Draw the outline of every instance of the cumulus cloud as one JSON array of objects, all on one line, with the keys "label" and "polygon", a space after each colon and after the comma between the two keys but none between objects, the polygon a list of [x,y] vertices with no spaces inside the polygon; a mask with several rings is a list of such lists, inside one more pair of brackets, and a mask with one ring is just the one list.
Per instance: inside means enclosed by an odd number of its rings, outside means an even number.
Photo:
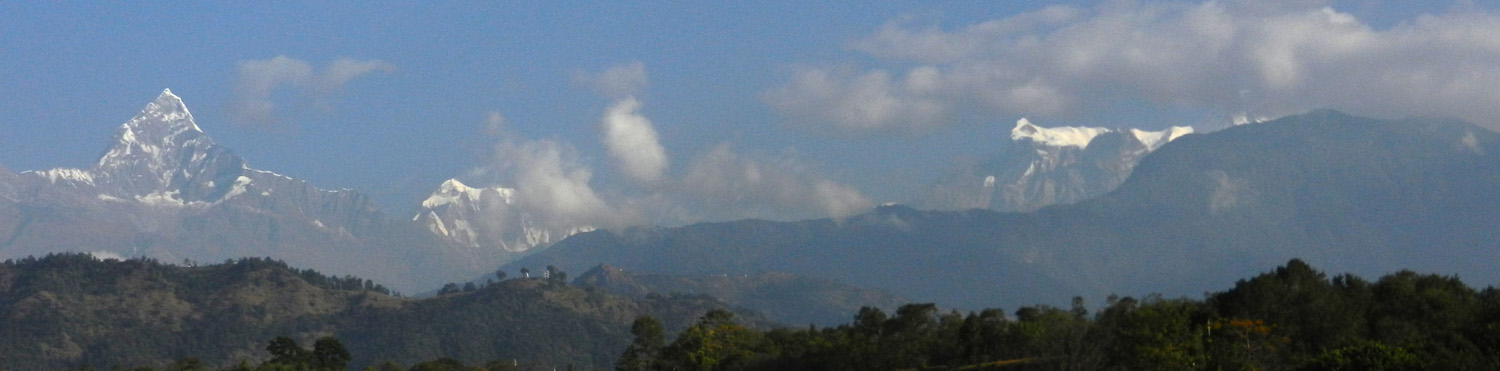
[{"label": "cumulus cloud", "polygon": [[729,144],[721,144],[711,151],[693,161],[680,182],[681,191],[698,202],[707,219],[767,218],[772,219],[786,219],[804,217],[827,217],[841,218],[869,210],[874,204],[857,189],[824,178],[792,159],[760,159],[735,153]]},{"label": "cumulus cloud", "polygon": [[649,192],[641,193],[604,185],[598,189],[593,182],[593,172],[575,147],[554,139],[522,139],[504,129],[504,116],[492,112],[482,124],[486,133],[499,133],[496,144],[482,166],[469,172],[466,177],[482,184],[515,189],[516,204],[491,210],[493,220],[500,221],[526,217],[551,230],[559,231],[585,227],[614,228],[645,224],[677,225],[710,220],[734,220],[748,218],[783,220],[824,217],[841,218],[868,211],[874,204],[857,189],[828,179],[792,156],[745,155],[734,152],[729,144],[723,144],[693,160],[683,176],[672,178],[658,174],[661,184]]},{"label": "cumulus cloud", "polygon": [[568,144],[552,139],[522,139],[504,130],[504,117],[494,112],[485,121],[485,130],[497,133],[499,137],[493,150],[481,168],[471,172],[470,177],[490,178],[490,182],[515,189],[517,207],[505,210],[525,213],[539,220],[541,224],[553,230],[565,230],[585,226],[610,228],[636,224],[640,218],[638,214],[611,205],[590,185],[594,173],[581,159],[576,149]]},{"label": "cumulus cloud", "polygon": [[591,88],[603,96],[611,98],[621,98],[640,94],[647,86],[647,78],[644,63],[637,61],[612,67],[597,74],[591,74],[583,72],[576,73],[574,77],[575,82]]},{"label": "cumulus cloud", "polygon": [[326,107],[325,101],[335,94],[351,80],[375,72],[388,72],[394,70],[394,66],[379,60],[360,61],[346,58],[337,59],[321,70],[316,70],[307,62],[285,56],[278,56],[264,60],[247,60],[239,62],[232,96],[227,108],[229,115],[240,123],[269,127],[281,124],[282,120],[277,113],[277,107],[272,98],[279,88],[287,88],[298,96]]},{"label": "cumulus cloud", "polygon": [[1145,103],[1158,107],[1236,114],[1272,117],[1325,107],[1378,116],[1452,115],[1494,128],[1500,124],[1500,58],[1500,16],[1481,12],[1422,15],[1381,30],[1330,6],[1328,1],[1247,1],[1167,2],[1105,2],[1092,8],[1058,6],[947,30],[909,17],[891,21],[866,38],[852,42],[850,48],[875,59],[880,67],[804,67],[795,71],[787,83],[764,92],[763,99],[799,128],[850,135],[922,132],[956,124],[966,117],[1023,116],[1062,120],[1105,115],[1125,104]]},{"label": "cumulus cloud", "polygon": [[601,121],[603,141],[617,168],[635,183],[645,186],[653,186],[659,183],[668,165],[668,159],[664,147],[659,143],[658,136],[649,119],[637,113],[642,104],[634,98],[624,98],[611,105],[605,113]]}]

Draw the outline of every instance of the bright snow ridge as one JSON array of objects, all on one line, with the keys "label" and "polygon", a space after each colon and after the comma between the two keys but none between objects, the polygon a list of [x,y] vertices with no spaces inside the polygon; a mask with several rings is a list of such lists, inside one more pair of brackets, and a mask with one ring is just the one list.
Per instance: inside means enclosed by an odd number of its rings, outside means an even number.
[{"label": "bright snow ridge", "polygon": [[1194,128],[1185,126],[1175,126],[1162,131],[1144,131],[1136,129],[1130,129],[1129,131],[1134,137],[1153,151],[1159,148],[1163,145],[1184,135],[1194,133]]},{"label": "bright snow ridge", "polygon": [[[1116,131],[1107,128],[1085,127],[1065,127],[1045,128],[1037,126],[1025,118],[1021,118],[1011,132],[1011,137],[1013,141],[1028,139],[1036,143],[1056,147],[1075,147],[1084,150],[1092,140],[1099,135]],[[1194,132],[1192,127],[1182,126],[1176,126],[1160,131],[1146,131],[1135,129],[1128,129],[1129,133],[1148,148],[1153,151],[1163,145],[1184,135]]]},{"label": "bright snow ridge", "polygon": [[424,209],[432,209],[440,206],[458,202],[462,199],[472,202],[478,202],[485,190],[494,190],[501,196],[506,204],[511,204],[514,190],[507,188],[498,187],[488,188],[478,188],[470,187],[455,179],[449,179],[443,183],[438,190],[425,200],[421,204]]},{"label": "bright snow ridge", "polygon": [[1028,139],[1036,143],[1057,147],[1076,147],[1081,149],[1085,148],[1092,139],[1101,134],[1111,132],[1109,129],[1088,127],[1067,127],[1043,128],[1035,125],[1025,118],[1020,118],[1011,132],[1012,141],[1019,141],[1023,139]]},{"label": "bright snow ridge", "polygon": [[52,169],[39,171],[27,171],[27,173],[32,173],[47,179],[50,183],[55,184],[61,181],[66,181],[94,185],[94,176],[92,172],[85,170],[69,168],[56,168]]}]

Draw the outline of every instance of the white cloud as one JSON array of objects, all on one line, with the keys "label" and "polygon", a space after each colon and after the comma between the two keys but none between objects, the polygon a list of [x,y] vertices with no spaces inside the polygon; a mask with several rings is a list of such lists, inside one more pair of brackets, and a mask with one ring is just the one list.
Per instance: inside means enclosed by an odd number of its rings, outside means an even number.
[{"label": "white cloud", "polygon": [[659,142],[657,133],[648,119],[638,113],[642,103],[634,98],[624,98],[611,105],[605,113],[601,121],[603,141],[617,168],[629,178],[638,184],[646,186],[653,186],[659,183],[668,165],[668,159],[664,148]]},{"label": "white cloud", "polygon": [[230,115],[243,122],[270,124],[275,121],[275,105],[269,99],[274,89],[283,85],[294,84],[307,80],[312,74],[312,67],[305,62],[283,56],[278,56],[271,59],[240,61],[233,98],[228,108]]},{"label": "white cloud", "polygon": [[[470,174],[499,180],[492,182],[516,189],[517,207],[505,211],[523,212],[536,218],[546,227],[553,230],[565,230],[585,226],[611,228],[636,224],[639,218],[635,213],[617,208],[609,204],[591,185],[593,171],[582,162],[575,148],[559,141],[544,139],[522,140],[502,131],[499,140],[482,169],[478,169]],[[486,130],[494,129],[493,120],[501,115],[492,114],[486,124]]]},{"label": "white cloud", "polygon": [[575,74],[575,82],[590,87],[607,98],[622,98],[639,94],[648,86],[644,63],[637,61],[612,67],[596,75],[580,72]]},{"label": "white cloud", "polygon": [[347,58],[339,58],[326,67],[313,83],[320,93],[330,94],[341,88],[351,80],[358,77],[375,72],[391,72],[395,70],[395,66],[380,60],[359,61]]},{"label": "white cloud", "polygon": [[328,106],[322,102],[328,99],[350,81],[360,76],[379,71],[389,72],[394,70],[394,66],[379,60],[360,61],[344,58],[336,60],[318,72],[307,62],[285,56],[279,56],[268,59],[239,61],[233,94],[227,108],[229,115],[241,123],[270,127],[281,124],[283,120],[278,116],[276,104],[271,99],[278,88],[287,87],[296,92],[299,97],[309,99],[319,105]]},{"label": "white cloud", "polygon": [[880,68],[807,67],[797,70],[786,84],[766,91],[763,99],[795,125],[811,131],[855,135],[922,132],[956,124],[964,117],[1037,117],[1047,119],[1075,119],[1079,116],[1107,116],[1124,104],[1146,103],[1162,108],[1204,110],[1228,115],[1243,113],[1272,117],[1324,107],[1377,116],[1448,115],[1496,128],[1500,123],[1500,60],[1500,16],[1479,12],[1425,15],[1379,30],[1347,13],[1327,7],[1328,1],[1248,1],[1166,2],[1105,2],[1093,8],[1057,6],[949,30],[918,24],[911,17],[892,21],[865,39],[852,42],[850,48],[877,59]]},{"label": "white cloud", "polygon": [[856,189],[818,176],[804,166],[790,159],[768,161],[755,159],[735,153],[728,144],[721,144],[710,152],[694,160],[679,184],[683,193],[697,202],[704,218],[717,220],[749,218],[786,219],[823,216],[841,218],[869,210],[874,204]]}]

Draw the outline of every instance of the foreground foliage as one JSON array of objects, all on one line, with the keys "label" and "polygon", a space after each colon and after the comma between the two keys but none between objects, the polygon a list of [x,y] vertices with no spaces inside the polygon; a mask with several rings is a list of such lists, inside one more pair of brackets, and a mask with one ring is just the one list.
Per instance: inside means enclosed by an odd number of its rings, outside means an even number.
[{"label": "foreground foliage", "polygon": [[714,310],[666,344],[654,318],[639,317],[634,326],[636,339],[615,364],[618,370],[886,370],[909,369],[1161,370],[1473,370],[1500,369],[1500,290],[1474,290],[1455,278],[1401,271],[1372,282],[1348,275],[1329,278],[1297,259],[1274,271],[1237,282],[1231,290],[1209,294],[1205,300],[1146,298],[1113,298],[1100,310],[1092,314],[1080,298],[1069,308],[1038,306],[1020,308],[1010,317],[997,308],[974,312],[942,311],[932,304],[909,304],[888,315],[879,309],[865,308],[850,323],[830,328],[753,330],[735,323],[730,313]]}]

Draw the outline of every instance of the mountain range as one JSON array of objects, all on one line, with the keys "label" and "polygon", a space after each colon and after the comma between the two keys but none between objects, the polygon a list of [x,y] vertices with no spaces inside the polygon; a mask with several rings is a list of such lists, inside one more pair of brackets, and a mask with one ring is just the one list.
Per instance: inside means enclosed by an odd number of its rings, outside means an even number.
[{"label": "mountain range", "polygon": [[[0,259],[78,250],[102,257],[143,257],[190,264],[266,255],[299,266],[371,278],[400,291],[417,292],[497,271],[552,266],[578,273],[604,263],[638,274],[696,276],[694,284],[659,285],[738,295],[724,289],[741,283],[708,284],[704,277],[773,277],[777,274],[888,291],[899,297],[965,307],[1065,302],[1070,296],[1139,295],[1145,290],[1188,296],[1204,289],[1195,283],[1239,278],[1295,257],[1338,271],[1372,274],[1406,268],[1463,275],[1480,283],[1495,281],[1484,262],[1496,257],[1500,169],[1495,133],[1464,122],[1433,118],[1378,120],[1323,110],[1199,135],[1184,127],[1158,131],[1070,127],[1044,128],[1020,119],[1000,152],[936,186],[948,189],[918,205],[959,211],[925,211],[894,204],[848,218],[782,222],[756,220],[603,230],[585,226],[545,229],[510,208],[517,203],[515,192],[505,187],[471,187],[453,179],[442,183],[410,219],[389,217],[358,191],[321,189],[300,180],[253,167],[202,132],[181,99],[167,90],[117,130],[110,146],[91,168],[0,173]],[[774,287],[778,279],[766,279],[744,287]]]},{"label": "mountain range", "polygon": [[1497,282],[1492,262],[1500,258],[1500,205],[1500,135],[1461,121],[1429,118],[1378,120],[1324,110],[1207,133],[1181,136],[1141,159],[1129,177],[1112,192],[1073,204],[1048,206],[1031,213],[1002,213],[984,209],[925,211],[891,205],[852,218],[780,222],[754,220],[583,233],[560,242],[546,250],[511,263],[507,267],[554,265],[569,270],[605,262],[627,270],[662,273],[739,275],[781,271],[883,289],[907,298],[970,308],[1046,303],[1060,306],[1076,295],[1097,299],[1109,295],[1196,295],[1208,289],[1203,282],[1221,282],[1245,276],[1292,258],[1300,258],[1334,271],[1370,275],[1404,268],[1456,275],[1484,284]]},{"label": "mountain range", "polygon": [[413,291],[437,286],[454,277],[490,271],[512,253],[507,250],[451,243],[428,232],[417,224],[392,218],[378,210],[370,198],[353,190],[323,190],[298,179],[253,168],[231,150],[216,143],[199,128],[183,101],[167,89],[115,132],[111,146],[92,167],[81,169],[63,168],[17,173],[0,172],[0,257],[17,258],[66,251],[91,252],[104,257],[147,257],[171,262],[214,261],[242,257],[273,256],[296,265],[373,278],[402,290]]},{"label": "mountain range", "polygon": [[[148,257],[165,261],[200,262],[251,256],[272,256],[302,266],[373,278],[408,292],[430,290],[456,278],[487,274],[500,264],[541,249],[574,234],[594,230],[593,226],[545,227],[517,209],[516,191],[500,186],[472,187],[452,178],[444,182],[418,206],[410,221],[391,217],[377,209],[371,199],[357,191],[321,189],[299,179],[252,167],[232,150],[216,143],[196,122],[182,99],[166,90],[117,130],[104,154],[89,168],[59,168],[18,173],[0,170],[0,257],[15,258],[65,251],[86,251],[106,257]],[[1022,119],[1012,133],[1013,147],[975,171],[995,173],[982,180],[949,180],[950,189],[971,188],[942,206],[1023,210],[1056,203],[1069,203],[1112,189],[1142,155],[1191,129],[1177,128],[1163,132],[1085,128],[1040,128]],[[955,199],[996,200],[978,204],[959,202]]]}]

